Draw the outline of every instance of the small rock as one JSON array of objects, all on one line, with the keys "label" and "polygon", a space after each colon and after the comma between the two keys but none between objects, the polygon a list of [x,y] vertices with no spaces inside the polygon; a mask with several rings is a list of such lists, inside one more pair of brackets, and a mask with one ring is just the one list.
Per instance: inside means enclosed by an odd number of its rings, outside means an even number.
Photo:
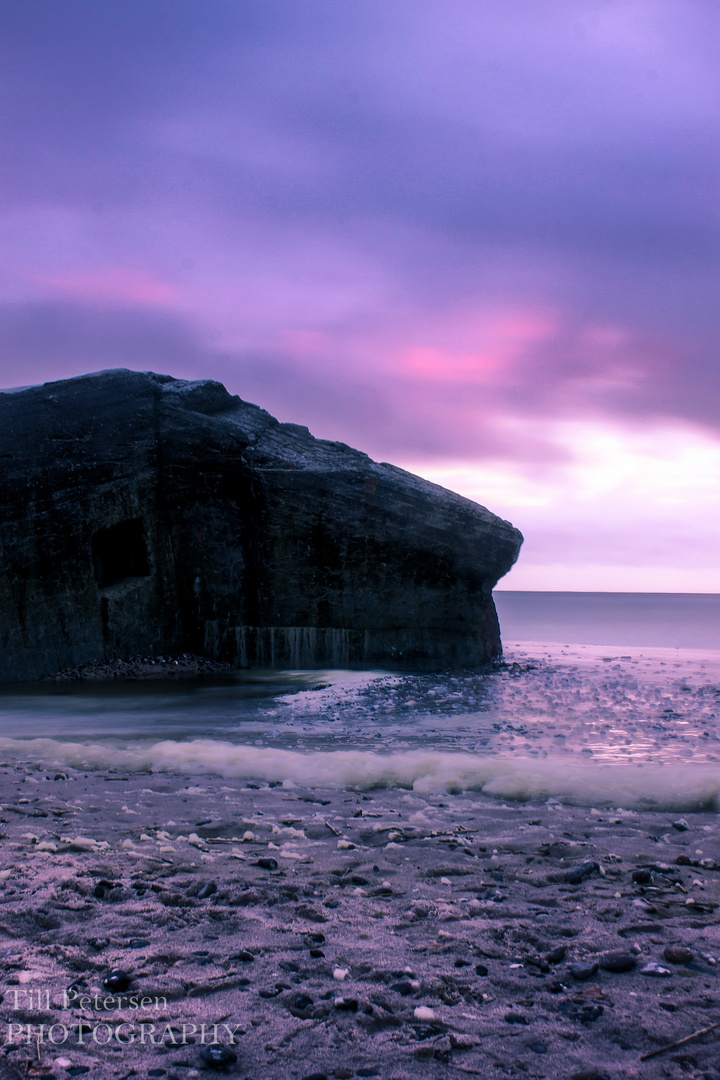
[{"label": "small rock", "polygon": [[120,969],[113,969],[103,980],[103,987],[111,993],[121,993],[125,991],[130,987],[132,980],[131,975],[125,971]]},{"label": "small rock", "polygon": [[528,1020],[523,1014],[512,1012],[508,1012],[504,1017],[505,1022],[512,1024],[517,1024],[528,1025]]},{"label": "small rock", "polygon": [[668,969],[656,964],[648,964],[640,969],[640,974],[650,977],[670,977],[673,973]]},{"label": "small rock", "polygon": [[335,1008],[342,1011],[346,1011],[357,1012],[359,1005],[358,1000],[353,998],[347,998],[339,997],[334,1000]]},{"label": "small rock", "polygon": [[261,868],[268,870],[273,870],[277,869],[279,865],[277,860],[273,857],[267,856],[269,857],[261,857],[257,860],[256,865]]},{"label": "small rock", "polygon": [[529,1045],[529,1049],[537,1054],[545,1054],[548,1049],[547,1045],[541,1042],[534,1042]]},{"label": "small rock", "polygon": [[667,962],[674,964],[686,964],[693,960],[694,954],[690,949],[676,945],[667,945],[664,950],[664,957]]},{"label": "small rock", "polygon": [[435,1015],[433,1009],[425,1006],[420,1006],[414,1009],[414,1017],[418,1020],[428,1022],[434,1020]]},{"label": "small rock", "polygon": [[480,963],[475,966],[475,971],[478,976],[488,976],[488,969],[486,965]]},{"label": "small rock", "polygon": [[632,881],[638,884],[650,884],[652,881],[652,872],[646,868],[634,870],[631,875]]},{"label": "small rock", "polygon": [[673,828],[680,832],[689,831],[690,827],[687,821],[683,818],[673,821]]},{"label": "small rock", "polygon": [[550,964],[556,964],[560,962],[564,959],[566,952],[566,946],[560,945],[545,954],[545,960]]},{"label": "small rock", "polygon": [[210,1044],[203,1047],[200,1052],[200,1059],[206,1067],[219,1070],[224,1069],[237,1062],[237,1056],[233,1051],[226,1047],[219,1044]]},{"label": "small rock", "polygon": [[569,971],[573,978],[579,981],[585,981],[597,974],[599,964],[595,962],[592,963],[573,963],[569,965]]},{"label": "small rock", "polygon": [[588,860],[567,871],[564,879],[566,883],[575,884],[580,884],[587,878],[600,871],[600,867],[598,863],[592,860]]},{"label": "small rock", "polygon": [[636,965],[636,958],[630,953],[619,951],[611,951],[604,954],[599,957],[599,966],[605,970],[615,973],[620,973],[632,970]]},{"label": "small rock", "polygon": [[208,882],[198,891],[197,895],[198,899],[202,900],[207,898],[217,892],[217,886],[215,882]]}]

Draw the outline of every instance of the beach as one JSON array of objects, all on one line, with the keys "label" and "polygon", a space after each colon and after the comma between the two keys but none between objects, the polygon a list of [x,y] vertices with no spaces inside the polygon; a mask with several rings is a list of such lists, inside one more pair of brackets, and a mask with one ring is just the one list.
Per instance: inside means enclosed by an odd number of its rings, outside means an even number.
[{"label": "beach", "polygon": [[[551,802],[506,804],[474,792],[448,797],[397,790],[357,791],[228,783],[216,777],[148,776],[66,768],[56,773],[21,764],[4,769],[0,917],[5,1075],[65,1075],[194,1077],[208,1067],[201,1057],[203,1046],[221,1044],[238,1056],[231,1072],[242,1077],[437,1077],[461,1073],[483,1075],[671,1077],[716,1060],[717,1031],[642,1063],[642,1056],[706,1027],[717,1019],[720,874],[716,811],[696,812],[680,820],[662,811],[606,811]],[[119,969],[130,977],[124,994],[107,992],[102,981]]]},{"label": "beach", "polygon": [[28,688],[3,695],[0,851],[1,1077],[194,1077],[226,1072],[243,1080],[378,1077],[388,1080],[462,1075],[552,1077],[712,1077],[717,1057],[718,990],[720,869],[717,697],[720,656],[711,650],[625,649],[524,642],[507,645],[504,663],[480,672],[255,674],[244,680]]}]

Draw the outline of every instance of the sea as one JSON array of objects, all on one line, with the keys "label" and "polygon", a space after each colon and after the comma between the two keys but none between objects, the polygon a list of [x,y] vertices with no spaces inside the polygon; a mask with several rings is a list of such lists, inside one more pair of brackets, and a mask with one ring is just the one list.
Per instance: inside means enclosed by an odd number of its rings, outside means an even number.
[{"label": "sea", "polygon": [[250,671],[190,680],[5,686],[0,694],[0,752],[5,760],[26,762],[45,772],[65,767],[133,773],[211,774],[232,781],[291,788],[368,790],[381,787],[448,794],[476,791],[503,801],[557,802],[623,809],[720,810],[720,594],[496,592],[504,646],[503,661],[482,669],[410,674],[394,671]]}]

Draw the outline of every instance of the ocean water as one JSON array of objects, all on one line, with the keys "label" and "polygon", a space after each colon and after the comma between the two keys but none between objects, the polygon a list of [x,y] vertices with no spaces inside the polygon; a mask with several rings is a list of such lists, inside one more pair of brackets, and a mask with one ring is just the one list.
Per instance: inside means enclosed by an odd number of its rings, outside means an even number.
[{"label": "ocean water", "polygon": [[720,649],[720,594],[591,593],[573,592],[510,592],[497,591],[495,597],[504,639],[530,641],[627,646]]},{"label": "ocean water", "polygon": [[411,675],[391,672],[252,672],[193,682],[15,688],[0,695],[0,751],[6,759],[29,761],[44,770],[66,767],[143,772],[165,771],[189,775],[212,773],[234,781],[331,788],[399,787],[424,792],[480,791],[504,800],[563,801],[592,806],[655,807],[676,810],[720,808],[720,597],[601,594],[504,594],[497,595],[505,646],[505,662],[486,670]]}]

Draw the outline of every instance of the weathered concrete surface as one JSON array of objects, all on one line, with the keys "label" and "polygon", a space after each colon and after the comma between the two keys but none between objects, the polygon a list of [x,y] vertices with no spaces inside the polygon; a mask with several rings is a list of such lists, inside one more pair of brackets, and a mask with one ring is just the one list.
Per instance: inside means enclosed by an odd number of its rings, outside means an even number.
[{"label": "weathered concrete surface", "polygon": [[263,410],[230,395],[219,382],[190,382],[122,369],[0,394],[0,682],[27,680],[98,659],[189,651],[240,666],[302,667],[345,666],[434,667],[477,664],[500,653],[500,638],[491,589],[517,558],[521,533],[482,507],[388,464],[380,464],[342,444],[314,439],[304,427],[279,423]]}]

